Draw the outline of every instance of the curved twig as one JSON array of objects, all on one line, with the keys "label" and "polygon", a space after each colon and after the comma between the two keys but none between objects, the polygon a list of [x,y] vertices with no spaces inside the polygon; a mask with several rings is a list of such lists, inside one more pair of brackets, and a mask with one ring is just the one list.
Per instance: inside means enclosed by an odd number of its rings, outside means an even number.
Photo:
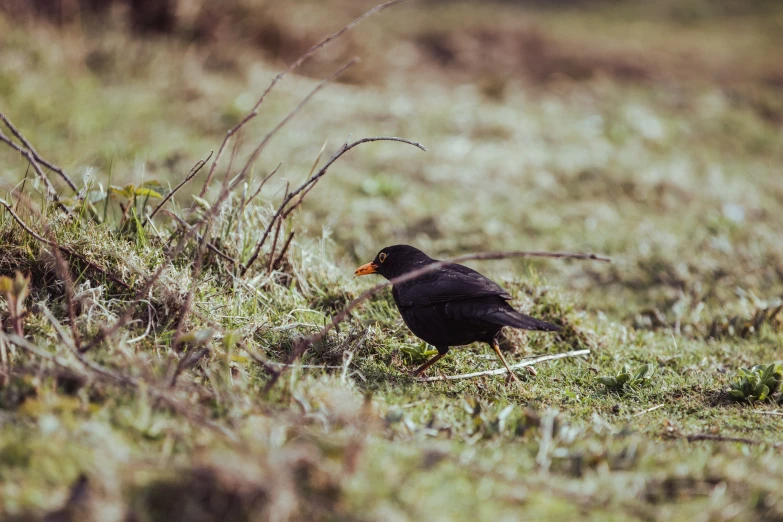
[{"label": "curved twig", "polygon": [[33,168],[37,175],[45,185],[48,196],[53,201],[68,214],[72,214],[72,211],[60,201],[60,197],[48,176],[44,173],[34,155],[30,150],[18,145],[0,130],[0,141],[4,142],[23,156]]},{"label": "curved twig", "polygon": [[183,181],[178,184],[175,188],[171,190],[155,208],[145,220],[141,227],[143,227],[152,219],[173,196],[178,191],[194,177],[203,167],[213,154],[211,150],[206,159],[200,160],[197,162]]},{"label": "curved twig", "polygon": [[321,178],[332,164],[344,154],[360,144],[377,141],[395,141],[405,143],[416,147],[426,152],[427,149],[419,143],[404,138],[394,137],[380,137],[374,137],[364,138],[351,143],[344,143],[318,172],[309,178],[301,185],[296,189],[287,195],[269,222],[254,250],[250,258],[240,273],[242,276],[256,260],[260,253],[262,247],[269,235],[275,223],[284,211],[286,206],[299,194]]},{"label": "curved twig", "polygon": [[270,84],[261,95],[249,113],[236,125],[227,131],[216,156],[211,166],[206,180],[199,196],[203,197],[207,190],[213,176],[216,168],[228,142],[239,130],[251,120],[257,116],[259,107],[272,89],[289,73],[300,66],[320,49],[352,29],[365,19],[374,14],[401,2],[405,0],[393,0],[377,6],[369,10],[338,31],[329,35],[306,51],[273,79]]},{"label": "curved twig", "polygon": [[[41,156],[32,145],[24,136],[2,112],[0,112],[0,118],[16,137],[18,138],[31,154],[34,158],[36,162],[42,164],[59,175],[74,192],[78,192],[78,189],[72,179],[67,175],[63,169],[41,157]],[[4,138],[2,141],[6,141],[8,143]]]}]

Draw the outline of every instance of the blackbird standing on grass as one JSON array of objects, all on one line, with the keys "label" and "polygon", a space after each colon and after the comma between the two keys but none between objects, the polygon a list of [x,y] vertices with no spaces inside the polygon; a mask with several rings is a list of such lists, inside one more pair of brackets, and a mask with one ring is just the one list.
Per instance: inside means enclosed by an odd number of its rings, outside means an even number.
[{"label": "blackbird standing on grass", "polygon": [[[528,330],[559,331],[560,327],[525,315],[512,308],[507,302],[512,297],[497,284],[474,270],[458,264],[449,263],[408,281],[393,285],[392,295],[405,323],[416,336],[436,347],[438,354],[415,370],[413,374],[417,376],[448,353],[450,347],[470,344],[474,342],[486,342],[492,347],[513,380],[519,381],[509,367],[499,348],[496,336],[504,326]],[[358,268],[354,275],[380,274],[388,280],[396,278],[438,262],[410,245],[396,245],[382,249],[373,261]]]}]

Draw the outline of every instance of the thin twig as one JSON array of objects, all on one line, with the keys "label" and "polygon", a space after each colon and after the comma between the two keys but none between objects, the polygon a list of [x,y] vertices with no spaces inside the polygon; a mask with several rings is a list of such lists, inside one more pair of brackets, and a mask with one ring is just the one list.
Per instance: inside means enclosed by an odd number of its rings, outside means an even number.
[{"label": "thin twig", "polygon": [[490,252],[457,256],[446,261],[449,263],[459,263],[464,261],[479,260],[497,260],[509,258],[526,257],[559,258],[585,260],[592,260],[609,263],[611,259],[607,257],[591,253],[550,252],[540,251],[499,251],[497,252]]},{"label": "thin twig", "polygon": [[273,238],[272,246],[269,253],[269,259],[267,271],[267,275],[271,273],[273,269],[273,265],[275,258],[275,253],[277,246],[278,241],[283,220],[279,219],[277,225]]},{"label": "thin twig", "polygon": [[424,151],[428,150],[424,146],[419,143],[402,138],[396,137],[372,137],[361,139],[351,143],[346,143],[341,146],[318,172],[309,178],[295,190],[288,194],[269,222],[245,267],[240,273],[242,276],[252,264],[258,258],[260,251],[277,219],[281,216],[289,202],[291,201],[299,194],[321,178],[327,171],[332,164],[344,154],[360,144],[378,141],[395,141],[405,143],[416,147]]},{"label": "thin twig", "polygon": [[79,191],[71,178],[67,175],[63,169],[41,157],[41,156],[32,145],[4,114],[0,111],[0,118],[17,138],[18,138],[31,154],[37,162],[56,172],[68,185],[74,192]]},{"label": "thin twig", "polygon": [[777,416],[783,416],[783,412],[775,411],[767,411],[755,410],[751,410],[752,413],[764,415]]},{"label": "thin twig", "polygon": [[346,63],[329,76],[323,80],[293,109],[270,131],[269,131],[249,156],[245,164],[240,173],[240,177],[244,177],[266,146],[282,127],[288,123],[309,101],[315,94],[345,71],[356,64],[359,59],[353,58]]},{"label": "thin twig", "polygon": [[290,365],[282,362],[272,361],[267,361],[267,365],[268,364],[284,367],[293,367],[307,369],[342,369],[345,365],[320,365],[300,364],[296,363]]},{"label": "thin twig", "polygon": [[[491,370],[455,375],[441,375],[430,377],[425,377],[417,379],[418,382],[432,382],[450,380],[458,380],[491,375],[501,375],[507,373],[506,367]],[[512,370],[530,366],[541,362],[591,354],[589,349],[579,350],[537,357],[514,364],[509,367]]]},{"label": "thin twig", "polygon": [[[319,341],[332,329],[345,319],[351,311],[368,298],[389,286],[406,282],[417,278],[423,275],[442,268],[450,263],[480,259],[485,260],[490,260],[525,257],[567,258],[585,260],[594,260],[604,262],[610,262],[609,258],[593,254],[581,253],[548,252],[532,251],[507,251],[503,252],[488,252],[464,255],[440,261],[435,262],[401,276],[377,285],[367,290],[345,306],[340,312],[333,316],[331,321],[317,333],[302,339],[297,342],[294,349],[289,358],[288,363],[292,363],[298,358],[313,344]],[[278,377],[273,377],[265,387],[265,391],[271,390]]]},{"label": "thin twig", "polygon": [[[287,210],[282,215],[280,219],[285,220],[294,210],[300,206],[305,198],[308,194],[315,186],[318,182],[314,182],[300,195],[298,200]],[[324,144],[320,150],[308,174],[308,178],[312,176],[326,148],[328,142],[324,142]]]},{"label": "thin twig", "polygon": [[734,442],[751,445],[769,445],[777,449],[783,448],[783,443],[777,443],[760,440],[729,436],[706,434],[692,434],[684,436],[689,442],[702,441],[729,442]]},{"label": "thin twig", "polygon": [[131,286],[101,267],[87,259],[83,256],[72,249],[45,238],[41,236],[34,231],[17,215],[9,204],[4,200],[0,198],[0,203],[11,215],[16,222],[30,235],[36,240],[53,248],[57,248],[63,252],[78,259],[94,270],[102,274],[111,281],[117,284],[126,290],[130,290]]},{"label": "thin twig", "polygon": [[62,358],[41,349],[21,336],[14,334],[6,334],[0,329],[0,338],[1,338],[47,361],[53,362],[57,365],[72,371],[71,365]]},{"label": "thin twig", "polygon": [[33,168],[37,175],[42,181],[46,187],[49,198],[55,202],[61,208],[69,214],[73,214],[71,210],[63,204],[61,203],[59,195],[49,179],[43,171],[33,155],[29,150],[19,146],[0,130],[0,141],[5,143],[25,157],[28,162]]},{"label": "thin twig", "polygon": [[186,323],[187,318],[191,309],[191,305],[196,288],[199,283],[199,279],[201,272],[204,253],[204,238],[209,234],[210,223],[205,224],[207,229],[198,245],[196,258],[193,264],[193,268],[191,278],[191,285],[180,308],[176,324],[172,345],[172,350],[177,351]]},{"label": "thin twig", "polygon": [[281,162],[263,179],[256,190],[247,200],[244,205],[246,206],[254,199],[258,196],[266,182],[277,173],[283,162]]},{"label": "thin twig", "polygon": [[642,416],[643,415],[661,408],[665,405],[664,404],[660,404],[644,410],[643,410],[632,415],[633,418]]},{"label": "thin twig", "polygon": [[186,184],[193,179],[214,153],[211,150],[206,159],[199,160],[182,182],[179,183],[175,188],[171,190],[155,208],[145,220],[141,227],[144,227],[173,196],[178,191]]},{"label": "thin twig", "polygon": [[286,240],[280,253],[272,265],[272,270],[276,269],[281,262],[287,250],[290,245],[295,233],[296,232],[292,231]]},{"label": "thin twig", "polygon": [[74,282],[71,276],[70,268],[61,255],[61,249],[57,241],[54,233],[46,226],[48,234],[51,238],[51,240],[56,246],[52,249],[58,269],[61,273],[61,277],[65,285],[65,290],[66,308],[68,312],[72,339],[75,349],[78,351],[81,345],[81,338],[78,332],[76,321],[76,314],[74,302]]},{"label": "thin twig", "polygon": [[[206,242],[205,244],[207,248],[220,257],[236,266],[238,262],[233,258],[224,252],[217,248],[214,244],[210,242]],[[179,223],[185,230],[189,230],[192,226],[190,225],[184,220],[172,212],[163,211],[173,219]],[[200,243],[203,239],[203,235],[196,233],[196,238]]]},{"label": "thin twig", "polygon": [[382,4],[371,9],[338,31],[326,37],[306,51],[300,56],[284,70],[275,77],[259,98],[248,114],[236,125],[227,131],[222,143],[214,160],[199,196],[203,197],[206,192],[213,176],[216,168],[228,142],[239,130],[251,120],[257,116],[259,107],[272,89],[289,73],[300,66],[308,59],[319,50],[352,29],[366,18],[374,14],[390,7],[405,0],[392,0],[392,1]]}]

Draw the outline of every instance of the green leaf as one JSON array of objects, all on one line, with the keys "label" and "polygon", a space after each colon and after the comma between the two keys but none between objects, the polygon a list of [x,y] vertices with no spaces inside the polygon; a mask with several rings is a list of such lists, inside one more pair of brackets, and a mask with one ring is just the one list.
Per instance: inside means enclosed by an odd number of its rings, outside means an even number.
[{"label": "green leaf", "polygon": [[602,384],[610,388],[614,388],[618,387],[618,383],[616,379],[613,377],[607,377],[603,376],[601,377],[597,377],[597,381]]},{"label": "green leaf", "polygon": [[633,377],[633,380],[640,380],[646,378],[649,367],[646,363],[637,369],[637,370]]},{"label": "green leaf", "polygon": [[127,199],[131,199],[134,193],[133,191],[134,189],[133,185],[130,185],[130,189],[127,187],[123,188],[115,186],[110,186],[108,190],[109,194],[112,194],[116,195],[121,196]]},{"label": "green leaf", "polygon": [[151,189],[147,188],[140,187],[135,189],[135,195],[140,196],[145,196],[149,198],[154,198],[159,199],[163,198],[161,194]]},{"label": "green leaf", "polygon": [[741,390],[733,389],[729,390],[729,394],[734,398],[741,400],[745,400],[745,395]]}]

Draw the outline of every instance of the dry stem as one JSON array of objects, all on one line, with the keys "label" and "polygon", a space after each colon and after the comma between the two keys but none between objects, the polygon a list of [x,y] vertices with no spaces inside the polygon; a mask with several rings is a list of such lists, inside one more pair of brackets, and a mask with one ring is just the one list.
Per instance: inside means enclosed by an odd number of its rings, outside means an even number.
[{"label": "dry stem", "polygon": [[309,49],[275,77],[259,98],[248,114],[236,125],[227,131],[216,156],[211,166],[206,180],[199,196],[203,197],[206,192],[227,144],[230,139],[243,127],[251,120],[257,116],[259,107],[272,89],[289,73],[300,66],[308,59],[319,50],[352,29],[366,18],[374,14],[405,0],[392,0],[392,1],[379,5],[369,10],[338,31],[326,37]]},{"label": "dry stem", "polygon": [[[425,147],[419,143],[402,138],[396,137],[372,137],[361,139],[351,143],[344,143],[318,172],[307,179],[305,182],[292,192],[287,195],[271,219],[256,246],[250,258],[239,275],[243,275],[256,260],[262,247],[269,235],[272,228],[283,213],[287,205],[298,195],[320,179],[327,171],[332,164],[344,154],[360,144],[377,141],[395,141],[410,144],[426,152]],[[295,206],[301,204],[301,198]]]},{"label": "dry stem", "polygon": [[[36,162],[42,164],[59,175],[68,185],[74,192],[78,191],[77,187],[70,177],[66,174],[64,170],[43,158],[32,145],[4,114],[0,111],[0,118],[11,131],[21,142]],[[24,154],[20,148],[8,140],[7,136],[1,135],[0,140],[7,143],[20,152]],[[30,160],[29,155],[27,160]]]},{"label": "dry stem", "polygon": [[[512,370],[525,367],[528,367],[541,362],[591,354],[589,349],[579,350],[549,355],[540,356],[517,363],[508,367]],[[449,376],[441,375],[430,377],[425,377],[417,379],[418,382],[432,382],[450,380],[458,380],[490,375],[500,375],[508,373],[505,367],[491,370]]]},{"label": "dry stem", "polygon": [[155,208],[146,219],[143,224],[142,227],[146,225],[174,195],[177,192],[186,184],[193,179],[214,153],[211,151],[206,159],[199,160],[182,182],[179,183],[175,188],[171,190]]}]

